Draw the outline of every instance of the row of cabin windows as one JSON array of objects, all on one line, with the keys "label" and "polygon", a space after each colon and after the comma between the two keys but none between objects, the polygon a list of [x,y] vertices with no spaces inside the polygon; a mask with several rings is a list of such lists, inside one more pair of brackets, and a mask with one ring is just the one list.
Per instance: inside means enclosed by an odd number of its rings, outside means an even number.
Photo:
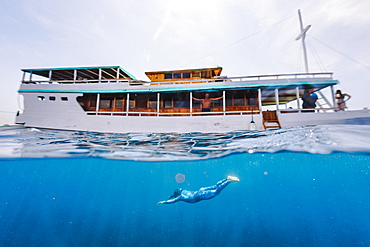
[{"label": "row of cabin windows", "polygon": [[[46,97],[44,96],[38,96],[38,100],[41,101],[45,101],[46,99]],[[56,101],[56,97],[54,96],[50,96],[48,97],[49,101]],[[61,101],[68,101],[68,97],[60,97]]]},{"label": "row of cabin windows", "polygon": [[181,79],[200,78],[211,78],[215,76],[216,75],[214,71],[195,71],[197,72],[192,72],[174,73],[165,73],[164,75],[164,79]]},{"label": "row of cabin windows", "polygon": [[[241,90],[239,91],[226,91],[225,98],[225,106],[240,106],[257,105],[257,90]],[[159,108],[186,108],[190,107],[190,93],[186,92],[184,93],[161,93],[160,95]],[[100,94],[99,109],[107,110],[111,110],[115,109],[124,111],[126,107],[127,94]],[[157,93],[146,93],[138,94],[129,94],[129,108],[147,108],[156,109],[158,106]],[[97,107],[97,94],[83,94],[85,95],[76,99],[85,110],[90,110]],[[212,101],[212,107],[218,107],[223,106],[223,99],[222,99]],[[209,98],[216,98],[222,96],[222,92],[209,92]],[[205,93],[193,93],[193,97],[200,99],[204,98]],[[200,107],[201,103],[200,101],[192,100],[192,107]]]}]

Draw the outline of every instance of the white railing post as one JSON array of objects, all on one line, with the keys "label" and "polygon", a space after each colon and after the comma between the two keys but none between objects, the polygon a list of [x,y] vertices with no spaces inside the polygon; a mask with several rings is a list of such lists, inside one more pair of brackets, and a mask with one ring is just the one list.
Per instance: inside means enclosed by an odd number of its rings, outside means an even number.
[{"label": "white railing post", "polygon": [[192,116],[193,110],[193,103],[192,105],[193,100],[193,96],[191,95],[193,95],[191,91],[190,94],[190,116]]},{"label": "white railing post", "polygon": [[224,89],[223,92],[223,102],[222,100],[223,104],[223,115],[227,114],[225,113],[226,109],[226,93]]},{"label": "white railing post", "polygon": [[160,93],[157,93],[157,116],[159,116],[160,112]]},{"label": "white railing post", "polygon": [[276,106],[276,110],[279,111],[279,97],[278,88],[276,88],[275,91],[275,98]]},{"label": "white railing post", "polygon": [[77,71],[75,68],[74,73],[74,78],[73,79],[74,83],[76,83],[77,75]]},{"label": "white railing post", "polygon": [[100,93],[98,93],[97,96],[97,103],[96,108],[97,116],[99,111],[100,105]]},{"label": "white railing post", "polygon": [[296,87],[296,91],[297,103],[297,108],[299,109],[299,113],[301,111],[300,106],[300,102],[299,97],[300,99],[299,91],[299,87]]},{"label": "white railing post", "polygon": [[258,97],[259,107],[259,111],[262,111],[262,93],[260,87],[258,90]]},{"label": "white railing post", "polygon": [[127,93],[126,102],[126,116],[128,116],[129,108],[129,103],[130,105],[129,99],[130,101],[129,97],[129,93]]}]

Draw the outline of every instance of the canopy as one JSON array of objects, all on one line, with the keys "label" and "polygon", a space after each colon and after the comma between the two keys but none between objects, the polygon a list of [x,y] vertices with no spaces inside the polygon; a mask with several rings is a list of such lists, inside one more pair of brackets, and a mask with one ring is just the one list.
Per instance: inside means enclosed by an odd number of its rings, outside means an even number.
[{"label": "canopy", "polygon": [[114,79],[130,79],[135,80],[136,78],[128,72],[119,66],[101,66],[99,67],[78,67],[56,68],[50,68],[28,69],[22,69],[23,72],[28,73],[32,73],[32,74],[48,78],[51,80],[85,80],[83,79],[90,80],[99,80],[99,70],[101,70],[101,79],[107,79],[105,80]]}]

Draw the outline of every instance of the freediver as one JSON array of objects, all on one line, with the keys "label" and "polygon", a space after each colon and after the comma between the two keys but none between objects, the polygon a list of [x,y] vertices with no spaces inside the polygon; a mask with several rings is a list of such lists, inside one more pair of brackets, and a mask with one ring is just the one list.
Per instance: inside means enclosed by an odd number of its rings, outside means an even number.
[{"label": "freediver", "polygon": [[237,177],[229,176],[228,175],[227,179],[224,179],[216,183],[216,185],[211,186],[207,187],[203,187],[196,191],[192,191],[184,190],[180,188],[175,190],[173,195],[170,196],[168,200],[158,202],[158,204],[171,204],[179,201],[183,201],[189,203],[195,203],[203,200],[207,200],[211,199],[220,194],[223,189],[229,184],[233,182],[238,182],[240,181]]}]

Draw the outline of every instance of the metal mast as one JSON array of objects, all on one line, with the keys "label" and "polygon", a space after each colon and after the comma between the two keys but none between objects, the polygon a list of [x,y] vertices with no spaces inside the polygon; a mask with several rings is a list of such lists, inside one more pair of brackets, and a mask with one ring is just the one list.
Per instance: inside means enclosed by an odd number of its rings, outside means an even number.
[{"label": "metal mast", "polygon": [[300,23],[300,26],[301,32],[296,39],[297,40],[301,39],[302,41],[303,50],[304,56],[305,67],[306,73],[309,73],[308,66],[307,54],[306,49],[305,42],[306,34],[309,29],[312,26],[310,25],[306,26],[308,27],[303,28],[303,24],[301,15],[300,10],[298,10],[298,14]]}]

